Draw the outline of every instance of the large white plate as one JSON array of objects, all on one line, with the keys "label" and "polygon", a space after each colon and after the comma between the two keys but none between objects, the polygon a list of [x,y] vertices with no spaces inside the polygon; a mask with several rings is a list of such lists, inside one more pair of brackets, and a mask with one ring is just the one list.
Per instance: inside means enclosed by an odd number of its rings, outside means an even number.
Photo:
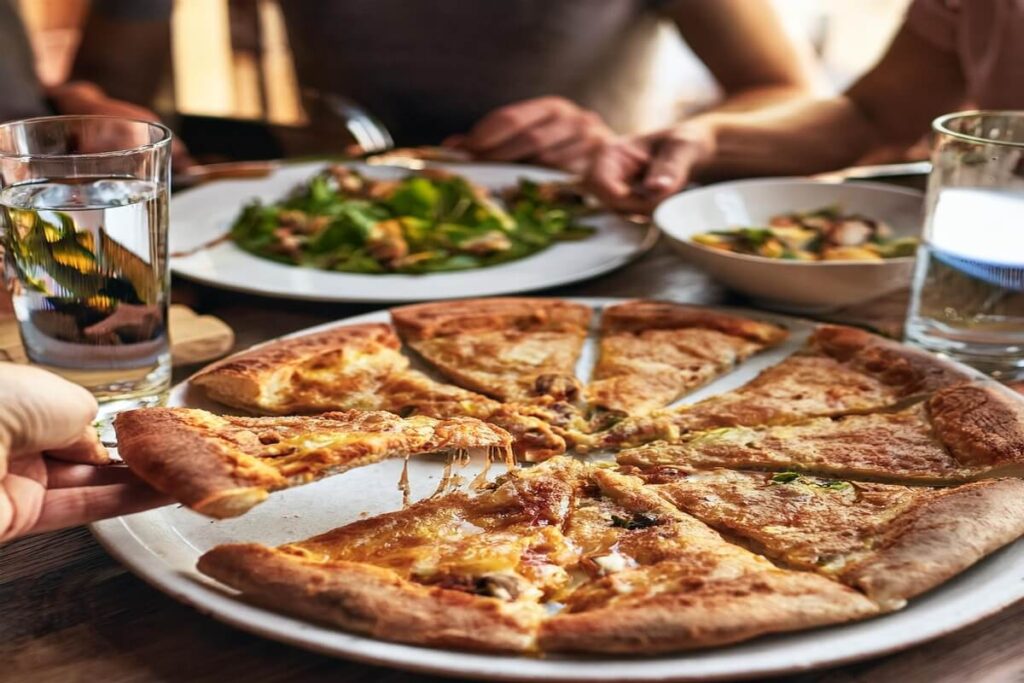
[{"label": "large white plate", "polygon": [[[939,588],[914,601],[903,611],[857,623],[763,638],[729,647],[652,658],[547,656],[542,658],[477,654],[388,643],[318,625],[250,605],[195,570],[199,555],[220,543],[252,541],[274,544],[305,538],[359,518],[364,513],[374,514],[398,508],[402,498],[396,487],[402,463],[386,462],[276,494],[241,518],[216,522],[176,505],[94,524],[94,533],[107,550],[141,578],[175,598],[232,625],[263,636],[332,655],[413,670],[468,677],[538,681],[630,681],[709,680],[770,675],[838,664],[904,648],[965,626],[1024,598],[1024,543],[1020,541],[996,553]],[[754,313],[786,324],[793,333],[786,345],[753,359],[736,371],[684,399],[690,402],[741,385],[766,366],[777,362],[801,345],[812,325],[802,320]],[[414,495],[426,495],[435,487],[442,463],[421,459],[409,462]],[[181,384],[172,391],[170,404],[215,408]],[[388,321],[388,312],[380,311],[332,324]],[[583,378],[594,356],[593,339],[589,341],[579,367]],[[599,307],[611,300],[582,300]]]},{"label": "large white plate", "polygon": [[[311,300],[381,303],[458,298],[468,296],[489,296],[549,288],[598,276],[624,265],[653,245],[659,232],[653,226],[637,225],[611,213],[587,217],[584,222],[597,228],[595,234],[583,240],[557,243],[529,257],[491,267],[457,272],[424,275],[339,273],[281,264],[249,254],[228,240],[197,251],[193,251],[226,233],[243,206],[256,197],[266,202],[276,201],[326,165],[318,162],[282,166],[266,178],[216,181],[172,196],[170,210],[169,252],[189,254],[171,259],[171,269],[180,276],[219,287],[269,296]],[[434,164],[430,166],[449,169],[487,187],[498,189],[513,186],[521,177],[540,181],[559,180],[568,177],[560,172],[530,166],[476,163],[451,165]],[[374,178],[399,178],[411,172],[406,168],[359,164],[352,166]]]}]

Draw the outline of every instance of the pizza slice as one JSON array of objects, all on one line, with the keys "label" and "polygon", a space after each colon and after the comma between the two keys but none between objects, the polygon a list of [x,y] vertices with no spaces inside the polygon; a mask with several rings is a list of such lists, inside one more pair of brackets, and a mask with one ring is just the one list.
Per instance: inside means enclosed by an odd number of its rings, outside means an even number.
[{"label": "pizza slice", "polygon": [[405,417],[417,415],[437,418],[472,417],[493,422],[512,432],[516,453],[530,460],[539,460],[566,451],[566,441],[544,420],[487,397],[456,386],[438,382],[410,367],[408,358],[401,353],[401,342],[388,324],[370,323],[336,327],[319,332],[263,344],[214,364],[192,377],[190,383],[221,403],[259,414],[286,415],[342,410],[383,410]]},{"label": "pizza slice", "polygon": [[830,417],[898,408],[928,395],[941,388],[973,380],[974,376],[933,355],[855,328],[827,325],[816,329],[804,349],[764,371],[744,386],[694,404],[621,421],[595,440],[602,446],[630,446],[659,440],[676,441],[687,433],[727,427],[787,424],[815,417]]},{"label": "pizza slice", "polygon": [[685,435],[676,443],[658,442],[618,453],[618,462],[629,465],[679,465],[687,467],[725,467],[747,469],[788,470],[897,483],[939,484],[1002,476],[1024,477],[1024,400],[993,381],[955,385],[939,390],[928,399],[900,411],[818,418],[793,424],[763,427],[727,427]]},{"label": "pizza slice", "polygon": [[576,505],[564,532],[580,554],[576,572],[581,582],[557,597],[559,611],[541,625],[538,640],[541,650],[601,653],[649,654],[724,645],[768,634],[843,622],[875,615],[877,607],[857,592],[813,573],[779,568],[764,558],[727,541],[705,524],[669,505],[639,479],[608,469],[594,469],[591,498]]},{"label": "pizza slice", "polygon": [[535,632],[547,612],[541,603],[561,590],[572,580],[566,567],[573,565],[577,552],[568,543],[561,529],[582,486],[586,465],[567,458],[556,458],[536,468],[515,471],[476,496],[458,492],[421,501],[403,510],[357,521],[309,540],[273,548],[256,544],[219,545],[200,558],[199,571],[241,591],[245,597],[271,607],[382,639],[443,647],[495,651],[527,651],[535,648]]},{"label": "pizza slice", "polygon": [[541,397],[572,400],[579,392],[575,374],[575,367],[587,335],[592,312],[589,306],[548,298],[494,298],[420,304],[391,309],[394,326],[405,343],[447,378],[458,385],[502,401],[528,402]]},{"label": "pizza slice", "polygon": [[629,415],[642,415],[667,405],[686,393],[731,369],[739,362],[757,352],[780,343],[787,337],[787,332],[779,326],[694,306],[663,302],[638,300],[612,306],[604,310],[601,321],[599,357],[586,390],[586,400],[593,410]]},{"label": "pizza slice", "polygon": [[402,418],[387,412],[337,412],[308,417],[244,417],[218,416],[202,410],[182,408],[146,408],[119,413],[115,420],[119,454],[133,471],[149,484],[198,512],[217,518],[239,516],[267,498],[270,492],[303,484],[389,458],[404,458],[427,453],[467,454],[482,450],[489,460],[499,453],[510,454],[511,437],[500,429],[469,417],[440,420],[421,416]]},{"label": "pizza slice", "polygon": [[877,608],[857,592],[815,574],[778,569],[768,561],[724,541],[716,532],[682,512],[633,477],[625,477],[608,469],[562,457],[529,469],[510,472],[481,494],[456,493],[420,502],[405,510],[359,521],[307,541],[271,548],[256,544],[220,545],[200,558],[199,570],[263,604],[380,638],[428,645],[498,651],[560,650],[655,652],[737,641],[765,633],[842,621],[872,615]]},{"label": "pizza slice", "polygon": [[666,467],[647,469],[643,477],[678,507],[731,537],[742,539],[749,547],[789,567],[816,571],[859,590],[886,610],[899,609],[907,600],[936,586],[1024,534],[1024,481],[1017,479],[994,479],[945,488],[912,487],[814,477],[793,472],[771,473],[719,469],[698,470]]}]

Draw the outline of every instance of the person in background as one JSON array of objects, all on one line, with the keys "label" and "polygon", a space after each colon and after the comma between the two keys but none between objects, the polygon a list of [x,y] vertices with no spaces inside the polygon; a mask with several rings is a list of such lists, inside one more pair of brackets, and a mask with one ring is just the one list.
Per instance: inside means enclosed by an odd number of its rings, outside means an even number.
[{"label": "person in background", "polygon": [[122,467],[102,467],[110,462],[106,449],[101,445],[91,424],[96,415],[97,405],[93,397],[84,389],[48,372],[28,366],[0,362],[0,543],[28,534],[84,524],[101,519],[135,512],[171,502]]},{"label": "person in background", "polygon": [[656,133],[625,138],[607,145],[597,156],[589,174],[590,185],[606,201],[623,210],[645,212],[693,180],[701,182],[739,176],[798,175],[829,171],[852,165],[868,153],[882,147],[908,147],[923,137],[935,116],[964,107],[965,101],[983,109],[1024,109],[1024,0],[914,0],[898,33],[878,64],[840,96],[826,99],[809,99],[746,113],[710,112]]},{"label": "person in background", "polygon": [[[90,53],[82,53],[78,73],[74,73],[67,82],[43,88],[36,73],[32,49],[13,0],[0,0],[0,81],[3,85],[3,95],[0,99],[0,122],[23,118],[60,114],[99,115],[117,116],[126,118],[158,121],[159,117],[150,109],[122,98],[113,96],[103,88],[83,76],[81,71],[89,69]],[[102,31],[108,12],[120,17],[130,11],[131,3],[125,0],[95,0],[90,19],[94,31]],[[159,41],[153,41],[152,29],[149,34],[136,32],[127,42],[120,41],[116,51],[122,63],[132,61],[123,57],[142,43],[159,45]],[[125,69],[123,74],[111,80],[124,83],[125,90],[137,90],[142,83],[155,81],[149,75],[131,80],[132,69]],[[186,166],[190,161],[184,146],[176,142],[173,152],[176,167]],[[146,91],[140,92],[144,98]]]},{"label": "person in background", "polygon": [[[400,146],[433,145],[444,141],[480,159],[539,163],[581,172],[587,165],[593,152],[613,135],[639,129],[654,87],[650,66],[659,40],[660,20],[669,18],[721,87],[724,96],[719,111],[748,108],[805,93],[812,83],[811,70],[786,35],[768,0],[506,0],[502,2],[379,0],[289,0],[280,2],[300,85],[308,91],[345,96],[368,109],[387,126]],[[160,51],[138,44],[130,60],[108,47],[130,37],[141,20],[151,27],[158,17],[170,18],[171,0],[134,0],[117,21],[109,6],[106,21],[85,32],[82,45],[98,75],[102,57],[117,74],[130,67],[149,72]]]}]

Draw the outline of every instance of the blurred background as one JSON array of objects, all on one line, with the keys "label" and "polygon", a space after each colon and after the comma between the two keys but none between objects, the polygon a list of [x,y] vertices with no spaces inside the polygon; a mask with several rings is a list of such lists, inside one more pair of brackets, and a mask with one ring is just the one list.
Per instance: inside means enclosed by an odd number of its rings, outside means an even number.
[{"label": "blurred background", "polygon": [[[283,126],[300,126],[306,121],[278,0],[175,0],[167,64],[155,65],[144,84],[116,73],[90,72],[89,76],[113,96],[152,108],[165,115],[174,113],[199,117],[220,117],[267,122]],[[789,30],[807,52],[813,52],[822,67],[821,90],[840,90],[874,62],[895,31],[909,0],[775,0]],[[646,108],[648,120],[636,123],[643,128],[658,126],[715,100],[716,86],[701,63],[692,56],[668,24],[661,31],[660,43],[650,67],[658,84],[656,101]],[[69,77],[89,7],[89,0],[16,0],[31,37],[40,79],[47,85],[61,83]]]}]

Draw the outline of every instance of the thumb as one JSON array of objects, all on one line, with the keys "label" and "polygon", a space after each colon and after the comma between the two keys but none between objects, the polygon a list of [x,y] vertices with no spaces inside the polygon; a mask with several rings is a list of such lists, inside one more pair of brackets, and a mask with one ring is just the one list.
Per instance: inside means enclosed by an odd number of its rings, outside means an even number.
[{"label": "thumb", "polygon": [[97,413],[97,402],[88,391],[53,374],[37,368],[0,362],[0,456],[5,448],[14,454],[60,449],[70,446],[80,440]]},{"label": "thumb", "polygon": [[644,188],[651,197],[663,197],[673,193],[683,188],[689,179],[692,168],[698,157],[698,152],[688,141],[672,138],[664,141],[659,145],[655,152],[643,181]]},{"label": "thumb", "polygon": [[683,125],[670,134],[660,138],[656,143],[653,157],[644,179],[644,188],[651,197],[662,198],[683,188],[690,179],[695,165],[707,159],[712,153],[713,146],[710,133],[700,126],[694,125]]}]

